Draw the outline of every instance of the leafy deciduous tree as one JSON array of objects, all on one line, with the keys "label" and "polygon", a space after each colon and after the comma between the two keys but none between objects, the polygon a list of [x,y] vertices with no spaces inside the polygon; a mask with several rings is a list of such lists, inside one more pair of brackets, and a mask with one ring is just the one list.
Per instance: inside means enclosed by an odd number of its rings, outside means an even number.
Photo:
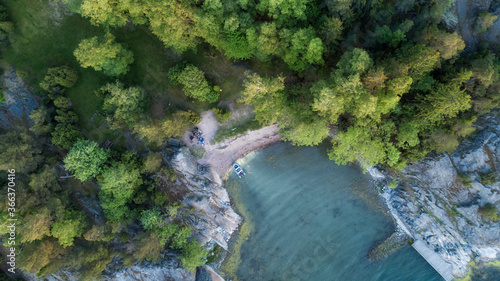
[{"label": "leafy deciduous tree", "polygon": [[79,139],[73,146],[66,156],[63,161],[67,170],[73,173],[75,177],[83,182],[95,177],[99,174],[109,155],[109,153],[103,149],[95,142],[89,140]]}]

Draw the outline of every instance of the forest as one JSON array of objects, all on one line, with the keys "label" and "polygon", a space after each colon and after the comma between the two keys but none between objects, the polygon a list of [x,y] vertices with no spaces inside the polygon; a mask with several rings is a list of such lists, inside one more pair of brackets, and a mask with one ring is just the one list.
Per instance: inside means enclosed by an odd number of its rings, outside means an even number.
[{"label": "forest", "polygon": [[[1,187],[7,189],[7,170],[15,168],[18,201],[23,202],[16,211],[22,218],[17,243],[24,246],[18,261],[20,269],[43,277],[62,269],[78,272],[82,281],[99,279],[110,264],[128,267],[138,261],[160,262],[164,248],[177,254],[185,268],[192,271],[205,263],[210,252],[194,239],[184,219],[190,214],[169,191],[177,177],[166,161],[165,150],[171,138],[178,138],[200,120],[199,113],[213,108],[220,117],[231,113],[218,105],[222,100],[252,105],[258,127],[279,123],[281,138],[296,145],[309,146],[329,142],[329,159],[341,164],[359,162],[365,168],[376,165],[399,170],[431,153],[453,152],[461,140],[474,133],[476,119],[500,105],[500,64],[497,47],[484,43],[469,49],[460,35],[443,24],[442,17],[451,0],[260,0],[91,0],[21,1],[5,0],[0,7],[1,66],[14,65],[18,75],[34,87],[44,104],[31,112],[32,125],[0,134],[0,153]],[[76,201],[75,192],[97,197],[105,218],[97,222],[87,207]],[[478,15],[473,25],[476,32],[485,33],[497,18],[485,11]],[[233,62],[245,62],[252,70],[234,67]],[[100,146],[108,138],[116,144],[110,149]],[[7,212],[7,199],[0,202],[3,217]],[[131,147],[129,136],[141,140]],[[53,23],[56,11],[60,13],[57,26]],[[73,176],[67,180],[59,180],[67,173]],[[7,234],[2,224],[0,234]]]}]

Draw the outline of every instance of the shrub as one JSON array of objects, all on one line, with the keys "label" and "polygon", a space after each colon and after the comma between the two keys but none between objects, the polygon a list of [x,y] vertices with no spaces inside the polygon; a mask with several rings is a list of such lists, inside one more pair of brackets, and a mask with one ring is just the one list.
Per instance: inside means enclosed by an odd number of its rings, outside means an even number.
[{"label": "shrub", "polygon": [[48,69],[46,75],[40,85],[42,89],[49,93],[49,98],[53,99],[58,95],[64,92],[65,88],[69,88],[73,86],[76,82],[78,80],[78,76],[77,72],[73,69],[67,66],[62,66],[58,67],[53,67]]},{"label": "shrub", "polygon": [[488,203],[483,206],[479,208],[479,212],[483,217],[483,218],[491,220],[495,222],[499,221],[500,219],[500,215],[494,204]]},{"label": "shrub", "polygon": [[214,108],[213,111],[215,115],[219,121],[221,123],[226,121],[230,118],[231,114],[231,112],[229,109],[225,108]]},{"label": "shrub", "polygon": [[187,96],[201,101],[214,102],[219,99],[219,93],[214,91],[213,87],[210,84],[206,79],[204,73],[194,65],[188,64],[183,67],[184,63],[175,67],[169,70],[169,76],[171,80],[172,84],[180,84],[183,86],[183,90]]},{"label": "shrub", "polygon": [[472,183],[472,182],[468,174],[466,173],[459,173],[458,176],[459,180],[462,182],[463,186],[468,187],[470,187]]},{"label": "shrub", "polygon": [[476,24],[475,28],[476,32],[480,33],[484,33],[487,32],[488,28],[491,27],[498,17],[489,13],[485,11],[481,11],[483,12],[480,12],[476,20]]},{"label": "shrub", "polygon": [[491,172],[486,174],[481,174],[481,178],[480,182],[484,185],[486,186],[493,185],[495,182],[496,184],[497,178],[495,172]]},{"label": "shrub", "polygon": [[389,184],[388,187],[392,189],[393,189],[397,188],[398,184],[396,181],[392,180]]}]

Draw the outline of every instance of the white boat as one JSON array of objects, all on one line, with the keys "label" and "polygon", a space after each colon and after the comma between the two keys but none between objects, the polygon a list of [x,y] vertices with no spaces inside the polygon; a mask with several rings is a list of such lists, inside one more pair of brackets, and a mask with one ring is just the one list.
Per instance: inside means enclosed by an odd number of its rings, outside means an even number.
[{"label": "white boat", "polygon": [[232,166],[234,171],[237,175],[240,178],[245,175],[246,175],[245,171],[243,170],[239,164],[235,163]]}]

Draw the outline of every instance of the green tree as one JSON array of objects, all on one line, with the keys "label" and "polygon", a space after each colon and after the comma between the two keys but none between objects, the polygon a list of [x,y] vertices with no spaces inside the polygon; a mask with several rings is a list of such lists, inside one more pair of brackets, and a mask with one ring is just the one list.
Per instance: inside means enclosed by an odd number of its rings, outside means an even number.
[{"label": "green tree", "polygon": [[323,35],[323,38],[327,45],[331,47],[336,46],[338,45],[340,40],[342,39],[343,25],[341,20],[335,17],[327,17],[324,22],[321,30]]},{"label": "green tree", "polygon": [[163,159],[162,155],[158,152],[152,152],[150,151],[144,161],[144,166],[143,170],[146,172],[153,173],[159,171],[163,163]]},{"label": "green tree", "polygon": [[70,149],[78,139],[80,139],[84,137],[83,133],[74,125],[65,123],[58,123],[55,127],[51,134],[51,142],[58,147],[62,149]]},{"label": "green tree", "polygon": [[[465,89],[460,89],[461,83],[451,82],[447,84],[438,84],[432,92],[423,98],[424,102],[421,103],[419,116],[420,120],[424,120],[429,123],[441,123],[447,118],[456,117],[459,113],[468,109],[471,107],[471,97],[466,93]],[[469,77],[473,74],[467,71],[467,76]]]},{"label": "green tree", "polygon": [[155,233],[151,232],[143,232],[138,235],[134,238],[135,250],[133,254],[134,258],[135,258],[139,261],[145,260],[154,262],[155,263],[159,263],[161,260],[161,252],[165,246],[160,241],[160,239]]},{"label": "green tree", "polygon": [[30,131],[34,133],[38,136],[42,136],[46,135],[51,132],[52,132],[53,128],[53,125],[49,122],[51,122],[51,118],[50,114],[51,112],[47,107],[42,105],[38,108],[31,111],[30,113],[30,117],[33,121],[33,125],[31,126]]},{"label": "green tree", "polygon": [[84,241],[75,246],[75,248],[68,255],[65,261],[65,266],[77,271],[78,280],[98,280],[102,278],[102,272],[106,269],[108,265],[116,255],[115,251],[111,250],[108,244],[91,242]]},{"label": "green tree", "polygon": [[171,138],[171,137],[182,136],[187,128],[194,122],[199,123],[199,117],[194,112],[190,111],[178,111],[170,116],[166,117],[162,120],[152,120],[144,121],[135,125],[134,132],[138,133],[141,137],[147,139],[148,142],[158,145]]},{"label": "green tree", "polygon": [[287,63],[292,70],[298,71],[302,71],[312,64],[324,64],[323,54],[326,49],[320,38],[316,37],[314,29],[310,26],[309,28],[305,28],[295,31],[283,29],[280,35],[284,44],[281,48],[285,51],[282,56],[283,60]]},{"label": "green tree", "polygon": [[368,70],[373,64],[373,61],[370,56],[365,50],[359,48],[355,48],[351,51],[345,52],[341,57],[337,65],[340,69],[345,75],[361,74]]},{"label": "green tree", "polygon": [[7,170],[14,169],[19,173],[27,174],[35,170],[42,161],[41,151],[35,139],[26,132],[28,131],[21,130],[17,131],[12,131],[6,134],[0,135],[0,170],[6,171]]},{"label": "green tree", "polygon": [[129,65],[134,61],[132,52],[126,49],[124,45],[115,42],[115,37],[109,32],[100,37],[97,36],[87,39],[82,40],[74,52],[75,57],[80,63],[83,68],[91,67],[97,71],[103,71],[106,75],[117,76],[124,74],[129,70]]},{"label": "green tree", "polygon": [[244,89],[241,96],[240,102],[253,105],[256,116],[256,120],[258,120],[260,124],[265,125],[275,124],[283,113],[285,105],[284,82],[284,77],[280,76],[276,78],[260,77],[259,74],[247,72],[245,81],[243,82]]},{"label": "green tree", "polygon": [[110,116],[109,120],[110,120],[114,129],[119,128],[131,128],[141,118],[145,111],[147,105],[145,92],[140,88],[133,87],[125,88],[121,82],[107,84],[98,91],[105,93],[104,98],[103,110],[107,112]]},{"label": "green tree", "polygon": [[196,67],[188,63],[180,72],[174,71],[169,72],[170,77],[173,82],[181,84],[183,86],[183,90],[187,96],[202,101],[212,102],[216,102],[219,98],[219,93],[215,92],[212,87],[206,79],[204,73]]},{"label": "green tree", "polygon": [[81,6],[81,13],[83,17],[88,17],[91,23],[95,25],[102,25],[115,27],[119,27],[123,26],[127,23],[127,19],[126,11],[122,10],[120,3],[127,1],[91,0],[84,0]]},{"label": "green tree", "polygon": [[338,131],[332,141],[333,147],[328,154],[330,159],[335,161],[338,164],[344,165],[359,160],[365,168],[371,166],[384,162],[386,155],[384,141],[379,137],[370,132],[369,128],[355,127],[350,127],[345,131]]},{"label": "green tree", "polygon": [[273,22],[265,22],[260,25],[260,33],[256,39],[256,44],[255,46],[260,54],[259,58],[260,57],[266,60],[268,56],[276,55],[281,52],[280,47],[281,42],[276,24]]},{"label": "green tree", "polygon": [[359,74],[348,76],[347,78],[342,75],[341,69],[332,73],[330,81],[320,81],[311,87],[311,91],[315,97],[312,105],[312,109],[318,112],[320,116],[325,117],[328,122],[332,123],[336,123],[340,115],[344,113],[349,113],[358,118],[363,118],[374,113],[376,109],[377,101],[377,97],[372,95],[366,91],[361,81]]},{"label": "green tree", "polygon": [[114,238],[115,238],[115,235],[111,233],[111,228],[109,225],[103,224],[93,224],[92,227],[83,234],[84,239],[88,241],[99,241],[108,242]]},{"label": "green tree", "polygon": [[485,11],[481,11],[478,16],[475,23],[475,31],[479,33],[483,33],[487,32],[488,28],[490,28],[498,18],[497,16],[489,13]]},{"label": "green tree", "polygon": [[107,219],[114,222],[121,222],[127,219],[130,211],[126,204],[131,202],[133,194],[143,182],[138,168],[125,162],[114,162],[112,166],[104,170],[98,178],[98,184],[101,189],[99,196],[101,200],[101,206]]},{"label": "green tree", "polygon": [[95,177],[100,173],[104,164],[108,158],[109,153],[103,149],[95,142],[89,140],[79,139],[73,146],[66,156],[63,161],[67,170],[74,174],[75,177],[83,182]]},{"label": "green tree", "polygon": [[172,237],[172,240],[170,246],[175,249],[181,249],[185,247],[187,245],[189,237],[192,235],[191,228],[189,227],[184,226],[179,228],[178,229],[174,234]]},{"label": "green tree", "polygon": [[78,75],[75,70],[67,66],[62,66],[58,67],[53,67],[48,69],[46,75],[40,85],[43,90],[47,91],[51,99],[55,99],[56,97],[64,92],[66,88],[71,88],[75,84],[78,79]]},{"label": "green tree", "polygon": [[[440,53],[430,47],[420,44],[414,45],[407,43],[402,46],[399,50],[399,57],[401,61],[408,69],[409,74],[412,78],[415,81],[419,80],[436,67],[440,60]],[[395,76],[401,76],[396,74]]]},{"label": "green tree", "polygon": [[58,239],[59,243],[65,248],[69,246],[73,245],[74,238],[81,237],[83,233],[83,229],[88,225],[87,219],[85,213],[79,211],[71,210],[66,210],[62,218],[56,220],[52,226],[51,233],[52,236]]},{"label": "green tree", "polygon": [[197,267],[202,266],[206,263],[206,258],[208,255],[208,251],[201,246],[196,240],[192,239],[181,249],[181,262],[185,269],[189,271],[193,272]]},{"label": "green tree", "polygon": [[440,53],[442,58],[446,60],[450,59],[455,56],[456,56],[465,48],[465,44],[460,35],[456,33],[448,33],[445,31],[441,30],[436,26],[430,26],[423,30],[424,42],[428,44],[432,48]]},{"label": "green tree", "polygon": [[30,243],[36,240],[41,240],[46,236],[50,236],[50,228],[53,223],[53,217],[50,210],[44,207],[42,208],[38,208],[30,214],[23,218],[21,226],[19,231],[22,235],[23,241]]},{"label": "green tree", "polygon": [[305,20],[307,18],[306,13],[307,6],[311,4],[312,0],[288,0],[290,1],[283,0],[279,0],[275,1],[271,0],[263,0],[259,1],[256,7],[258,11],[265,12],[271,17],[275,19],[279,22],[283,22],[292,18]]},{"label": "green tree", "polygon": [[146,210],[142,211],[141,214],[140,220],[141,224],[145,230],[157,231],[156,230],[161,227],[160,226],[163,222],[163,215],[158,207],[153,207],[153,208]]},{"label": "green tree", "polygon": [[176,52],[181,53],[190,49],[193,49],[201,42],[196,28],[197,16],[194,8],[189,4],[192,2],[185,0],[161,0],[157,1],[150,1],[144,2],[143,10],[149,21],[151,32],[158,36],[165,46],[173,48]]},{"label": "green tree", "polygon": [[40,272],[43,268],[50,265],[54,266],[57,265],[62,266],[62,262],[61,258],[65,258],[64,257],[67,251],[54,239],[45,239],[41,240],[37,240],[31,243],[27,243],[19,256],[19,262],[18,264],[19,268],[27,272],[33,273],[37,273],[38,276],[43,276]]}]

